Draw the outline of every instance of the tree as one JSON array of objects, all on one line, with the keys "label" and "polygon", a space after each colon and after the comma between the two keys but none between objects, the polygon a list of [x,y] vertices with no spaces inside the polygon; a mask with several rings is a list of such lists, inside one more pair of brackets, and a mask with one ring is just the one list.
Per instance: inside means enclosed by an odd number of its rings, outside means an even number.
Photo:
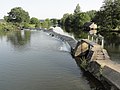
[{"label": "tree", "polygon": [[114,14],[112,18],[113,18],[114,29],[115,28],[120,29],[120,0],[116,0],[114,1],[113,10],[113,14]]},{"label": "tree", "polygon": [[[74,14],[67,14],[69,13],[64,14],[62,20],[61,18],[61,22],[62,26],[65,26],[65,28],[74,28],[75,30],[79,30],[83,28],[81,27],[85,24],[83,23],[90,21],[90,18],[88,14],[80,11],[80,7],[78,3],[74,11]],[[71,31],[72,32],[76,32],[76,31],[66,30],[70,32]]]},{"label": "tree", "polygon": [[8,16],[7,21],[7,22],[18,23],[25,23],[23,22],[29,23],[29,19],[30,19],[29,13],[24,10],[20,7],[16,7],[12,9],[11,9],[10,13],[9,11],[7,18]]},{"label": "tree", "polygon": [[78,3],[75,9],[73,14],[69,14],[69,13],[64,14],[62,18],[61,17],[61,21],[62,29],[63,27],[66,32],[74,34],[76,37],[83,37],[81,36],[82,30],[84,23],[88,22],[92,19],[90,18],[93,17],[93,15],[90,16],[92,17],[90,17],[88,13],[84,12],[81,12],[79,4]]},{"label": "tree", "polygon": [[65,22],[65,26],[72,27],[73,25],[73,15],[71,14],[66,18]]},{"label": "tree", "polygon": [[72,32],[72,29],[71,29],[73,26],[73,15],[71,14],[67,17],[66,17],[64,25],[65,27],[66,32]]},{"label": "tree", "polygon": [[66,19],[69,15],[69,13],[66,13],[66,15],[65,13],[61,19],[61,25],[64,26],[65,24]]},{"label": "tree", "polygon": [[43,23],[41,23],[42,28],[48,28],[46,29],[50,28],[51,24],[51,22],[48,18],[46,19],[45,20]]},{"label": "tree", "polygon": [[74,15],[74,19],[73,22],[74,26],[73,24],[74,28],[76,28],[82,29],[83,26],[85,22],[91,21],[90,20],[90,19],[89,15],[83,12],[80,13],[76,15]]},{"label": "tree", "polygon": [[100,10],[100,11],[97,12],[94,19],[92,20],[94,21],[99,25],[101,30],[105,30],[109,31],[110,30],[119,29],[120,27],[120,0],[105,0],[103,5]]},{"label": "tree", "polygon": [[57,19],[54,18],[50,20],[52,25],[55,26],[59,23],[58,22]]},{"label": "tree", "polygon": [[81,29],[85,22],[91,21],[90,20],[90,18],[88,14],[84,12],[81,12],[79,4],[77,4],[76,8],[75,8],[73,16],[73,21],[72,19],[73,23],[73,28],[76,28],[76,30],[79,29]]},{"label": "tree", "polygon": [[95,10],[89,10],[91,11],[87,11],[86,14],[88,14],[91,20],[95,17],[97,11]]},{"label": "tree", "polygon": [[30,19],[30,23],[32,24],[36,24],[40,22],[39,21],[37,18],[33,17]]},{"label": "tree", "polygon": [[40,26],[40,22],[35,24],[35,28],[40,28],[41,24]]},{"label": "tree", "polygon": [[4,16],[4,19],[7,23],[8,19],[8,16]]},{"label": "tree", "polygon": [[30,27],[29,25],[30,24],[25,22],[23,25],[23,28],[27,28],[26,29]]},{"label": "tree", "polygon": [[80,7],[78,3],[74,11],[74,14],[77,14],[81,12],[80,9]]}]

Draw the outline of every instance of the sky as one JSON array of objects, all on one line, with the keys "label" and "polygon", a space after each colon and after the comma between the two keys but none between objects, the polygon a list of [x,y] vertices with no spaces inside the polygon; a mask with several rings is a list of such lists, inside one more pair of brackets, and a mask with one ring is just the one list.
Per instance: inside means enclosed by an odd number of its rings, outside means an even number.
[{"label": "sky", "polygon": [[1,0],[0,5],[0,19],[1,19],[5,16],[3,15],[7,15],[8,11],[9,13],[11,9],[15,7],[21,7],[26,11],[29,13],[30,17],[35,17],[41,19],[51,18],[55,18],[59,19],[62,18],[63,14],[67,13],[71,13],[70,14],[74,12],[74,8],[75,9],[77,4],[79,4],[81,8],[81,11],[86,12],[84,11],[95,10],[99,10],[103,3],[103,0]]}]

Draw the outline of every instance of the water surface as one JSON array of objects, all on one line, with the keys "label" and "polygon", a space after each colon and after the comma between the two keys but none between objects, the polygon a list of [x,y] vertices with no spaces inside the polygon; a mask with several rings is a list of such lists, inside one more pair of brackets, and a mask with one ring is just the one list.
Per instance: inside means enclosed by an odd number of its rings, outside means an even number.
[{"label": "water surface", "polygon": [[75,61],[71,56],[69,52],[63,51],[65,50],[60,48],[64,48],[65,44],[65,43],[57,39],[53,38],[45,33],[41,31],[20,31],[22,32],[17,32],[6,34],[8,35],[2,36],[0,38],[0,90],[90,90],[90,86],[89,86],[88,82],[84,76],[82,76],[82,72],[81,71],[75,62]]},{"label": "water surface", "polygon": [[112,60],[120,64],[120,33],[112,32],[111,33],[107,33],[103,34],[105,41],[105,48],[108,52],[109,55],[111,59]]}]

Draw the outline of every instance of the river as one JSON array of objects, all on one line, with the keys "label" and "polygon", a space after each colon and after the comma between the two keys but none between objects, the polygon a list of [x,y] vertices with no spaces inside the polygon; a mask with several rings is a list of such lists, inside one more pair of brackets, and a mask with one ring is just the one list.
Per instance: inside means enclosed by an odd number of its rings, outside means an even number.
[{"label": "river", "polygon": [[66,49],[65,43],[60,40],[59,40],[48,35],[45,32],[41,31],[26,31],[22,30],[24,31],[14,32],[8,33],[0,36],[0,90],[91,90],[89,83],[88,85],[89,81],[83,75],[82,71],[80,69],[77,65],[75,61],[71,56],[69,50]]},{"label": "river", "polygon": [[109,56],[110,56],[111,60],[115,61],[115,62],[120,64],[120,33],[112,32],[108,33],[101,34],[104,36],[105,42],[105,48],[108,52]]}]

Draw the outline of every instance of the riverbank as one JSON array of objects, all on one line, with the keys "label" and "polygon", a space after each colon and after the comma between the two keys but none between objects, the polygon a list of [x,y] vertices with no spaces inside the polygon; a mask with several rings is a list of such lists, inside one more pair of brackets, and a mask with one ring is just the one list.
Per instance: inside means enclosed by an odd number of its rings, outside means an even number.
[{"label": "riverbank", "polygon": [[[109,55],[108,57],[107,51],[97,44],[92,42],[90,43],[89,44],[90,44],[95,48],[90,49],[93,51],[85,50],[84,54],[83,52],[82,55],[82,57],[84,57],[89,56],[87,57],[91,58],[89,62],[89,59],[87,62],[86,59],[88,58],[84,58],[85,60],[79,56],[77,56],[77,57],[73,54],[77,52],[75,51],[79,51],[77,53],[81,54],[80,50],[81,51],[81,41],[77,41],[74,39],[70,37],[59,34],[51,30],[50,31],[46,31],[49,32],[49,36],[50,34],[53,38],[54,37],[61,39],[63,41],[68,42],[68,43],[71,47],[71,53],[75,58],[78,62],[79,59],[81,65],[80,66],[82,65],[84,67],[82,67],[84,70],[89,72],[102,83],[103,83],[103,84],[105,88],[105,90],[119,90],[120,88],[120,65],[111,61]],[[105,60],[97,60],[94,58],[92,57],[94,57],[93,53],[96,52],[98,52],[98,50],[103,50],[99,53],[105,57]],[[84,48],[82,48],[82,49],[87,48],[90,46],[88,45],[86,47],[86,44],[83,44]],[[86,64],[85,66],[82,64]],[[102,56],[98,57],[101,58],[101,57]]]},{"label": "riverbank", "polygon": [[0,22],[0,32],[15,31],[19,30],[19,28],[11,23],[5,22]]}]

